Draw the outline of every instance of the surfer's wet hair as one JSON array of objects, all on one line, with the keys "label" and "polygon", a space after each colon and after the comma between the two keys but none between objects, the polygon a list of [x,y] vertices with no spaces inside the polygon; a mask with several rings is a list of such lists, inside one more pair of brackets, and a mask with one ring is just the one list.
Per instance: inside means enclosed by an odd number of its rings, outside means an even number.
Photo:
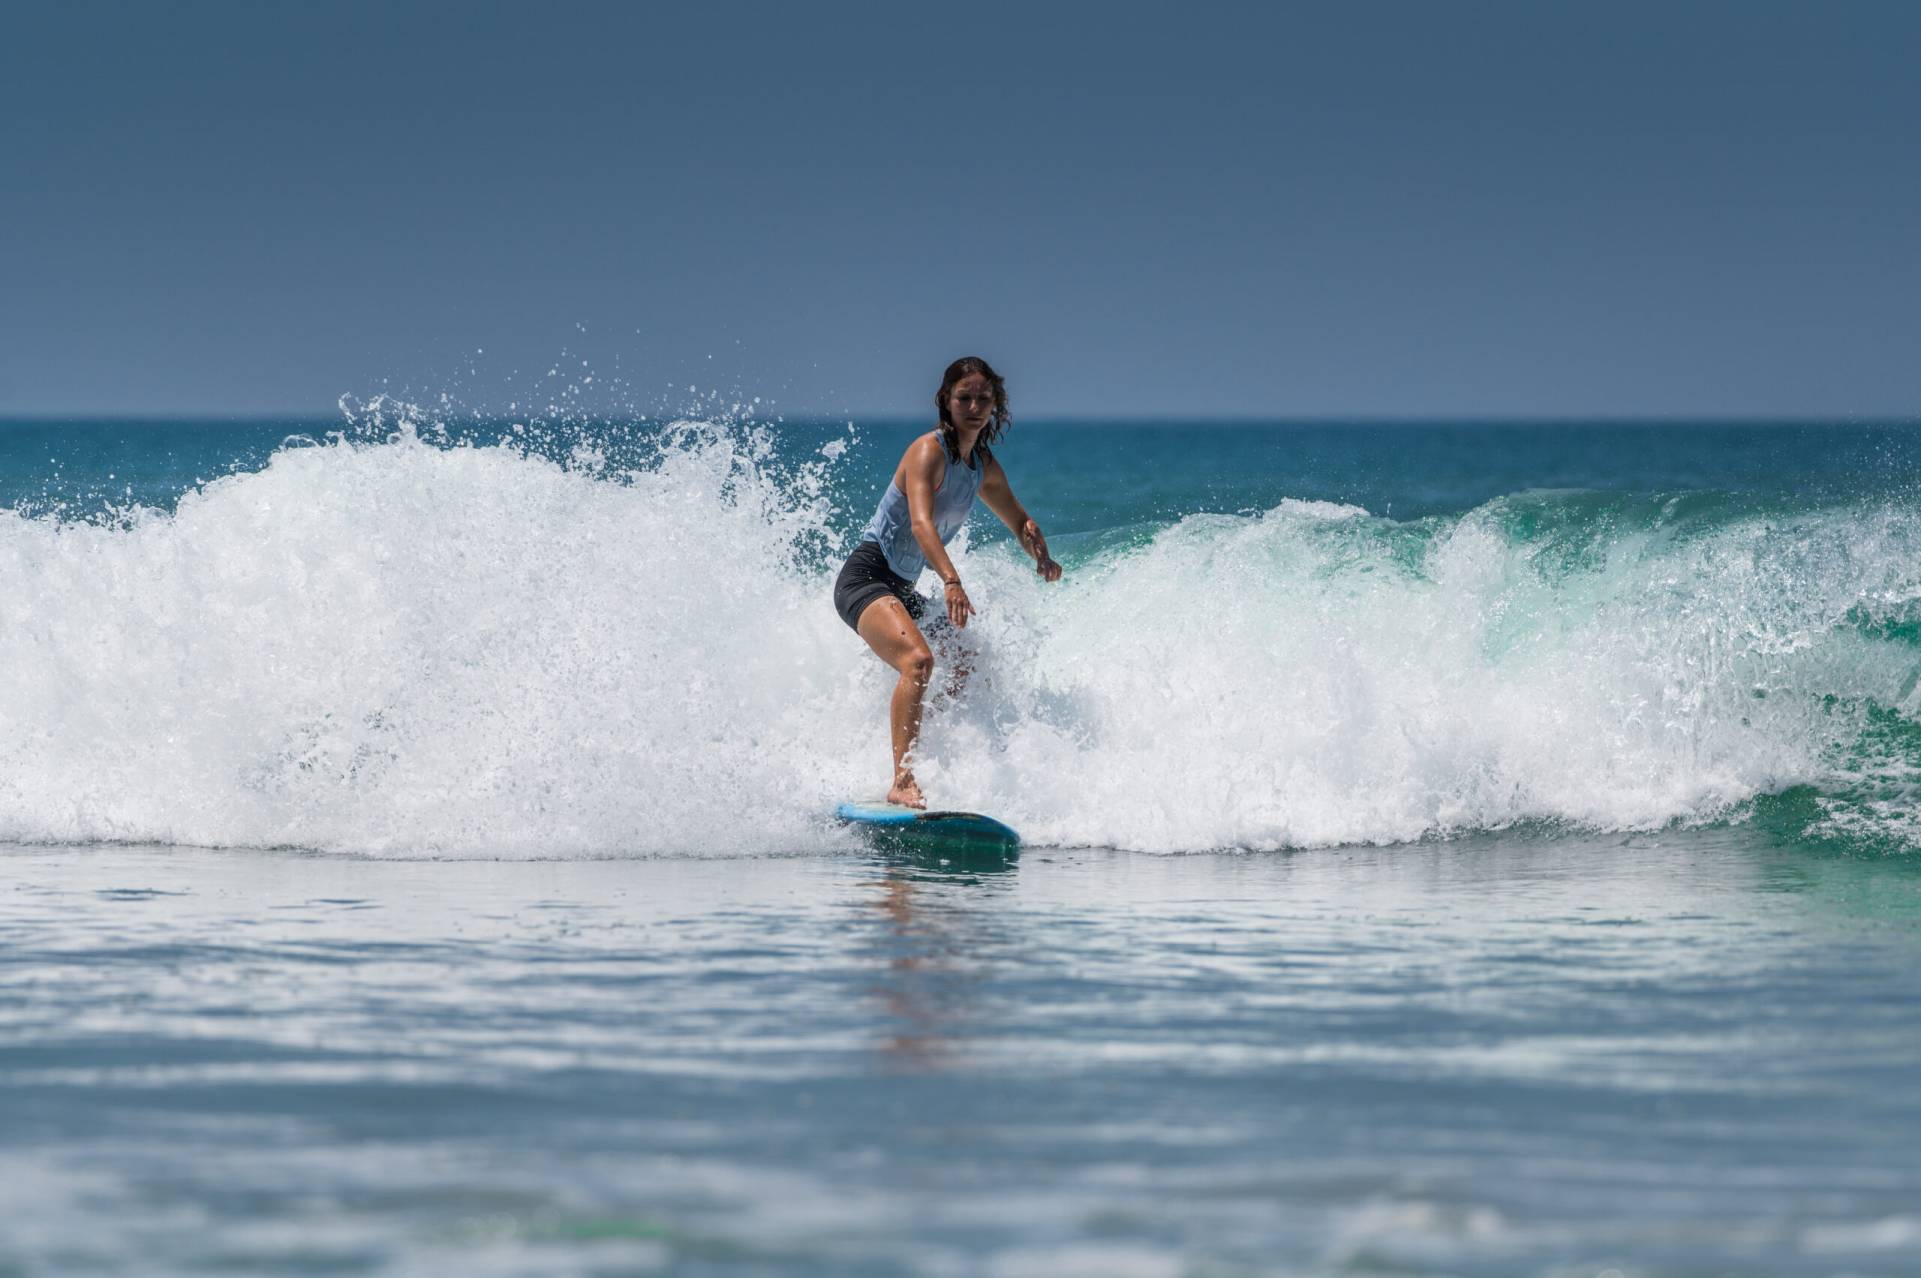
[{"label": "surfer's wet hair", "polygon": [[935,400],[939,412],[940,428],[944,446],[950,460],[960,461],[958,433],[949,416],[948,398],[953,388],[962,378],[978,373],[985,378],[992,390],[994,407],[992,415],[976,441],[976,457],[984,456],[984,449],[1000,437],[1012,422],[1004,380],[985,360],[973,355],[955,360],[947,367]]}]

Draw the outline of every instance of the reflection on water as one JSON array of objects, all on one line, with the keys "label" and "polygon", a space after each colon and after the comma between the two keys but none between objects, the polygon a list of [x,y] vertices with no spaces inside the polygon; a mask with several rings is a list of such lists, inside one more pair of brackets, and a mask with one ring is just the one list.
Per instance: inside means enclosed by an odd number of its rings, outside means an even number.
[{"label": "reflection on water", "polygon": [[1873,935],[1877,940],[1901,943],[1921,951],[1921,855],[1899,858],[1812,854],[1800,850],[1785,850],[1760,862],[1757,890],[1795,896],[1807,924]]},{"label": "reflection on water", "polygon": [[1018,863],[1018,848],[998,846],[963,846],[934,850],[906,845],[884,850],[876,863],[880,873],[871,904],[885,922],[885,933],[873,950],[881,962],[874,992],[894,1029],[883,1038],[880,1051],[890,1069],[933,1072],[962,1064],[962,1038],[978,1007],[982,981],[992,974],[984,952],[986,933],[980,915],[1005,893],[995,891],[992,876],[1011,875]]}]

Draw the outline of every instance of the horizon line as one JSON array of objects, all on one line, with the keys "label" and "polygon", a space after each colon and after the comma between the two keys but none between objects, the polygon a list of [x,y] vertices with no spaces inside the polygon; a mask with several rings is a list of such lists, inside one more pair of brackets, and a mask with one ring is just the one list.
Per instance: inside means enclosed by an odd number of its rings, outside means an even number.
[{"label": "horizon line", "polygon": [[[1132,425],[1364,426],[1379,425],[1898,425],[1921,424],[1921,407],[1909,413],[1836,412],[1783,414],[1620,412],[1392,414],[1372,413],[1283,414],[1040,414],[1015,419],[1013,425],[1057,426]],[[0,425],[201,424],[214,425],[352,423],[340,415],[289,411],[206,411],[194,412],[128,413],[89,411],[50,413],[0,412]],[[918,421],[923,415],[891,412],[792,412],[732,419],[708,419],[685,413],[616,414],[590,413],[563,418],[519,414],[468,412],[433,419],[453,424],[525,421],[586,422],[736,420],[744,424],[868,422],[895,425]]]}]

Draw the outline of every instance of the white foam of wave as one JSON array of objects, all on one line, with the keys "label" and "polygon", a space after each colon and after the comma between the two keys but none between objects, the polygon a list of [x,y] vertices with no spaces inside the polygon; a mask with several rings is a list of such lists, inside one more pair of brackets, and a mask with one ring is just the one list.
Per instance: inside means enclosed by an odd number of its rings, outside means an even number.
[{"label": "white foam of wave", "polygon": [[736,434],[692,432],[653,469],[613,482],[502,448],[439,448],[406,434],[385,445],[284,449],[260,472],[229,477],[120,529],[0,516],[0,591],[9,599],[0,634],[0,837],[28,840],[148,839],[197,844],[293,845],[368,852],[501,855],[769,849],[823,844],[815,797],[856,787],[858,744],[873,734],[865,671],[814,577],[793,568],[791,546],[824,518],[817,497],[763,474],[764,450]]},{"label": "white foam of wave", "polygon": [[[876,793],[888,777],[884,712],[892,678],[831,612],[831,571],[799,562],[828,526],[821,471],[776,472],[764,436],[691,426],[647,469],[609,477],[587,457],[565,466],[502,448],[445,448],[403,433],[387,444],[286,448],[261,472],[232,476],[117,528],[0,514],[0,839],[296,846],[387,855],[759,854],[846,846],[821,815],[838,797]],[[934,698],[920,773],[937,803],[1001,813],[1034,841],[1168,851],[1392,841],[1540,818],[1632,829],[1709,815],[1759,792],[1822,776],[1856,725],[1826,694],[1912,699],[1911,660],[1841,623],[1851,607],[1916,595],[1915,527],[1900,513],[1733,524],[1694,538],[1623,533],[1577,571],[1550,571],[1488,511],[1427,527],[1396,526],[1351,508],[1290,501],[1260,517],[1195,516],[1045,587],[1002,545],[958,554],[982,614],[970,633],[978,672],[960,701]]]},{"label": "white foam of wave", "polygon": [[1860,697],[1914,710],[1913,652],[1859,635],[1849,609],[1913,594],[1917,524],[1899,514],[1743,522],[1679,541],[1656,531],[1616,535],[1597,561],[1564,573],[1501,532],[1496,510],[1418,530],[1287,503],[1261,518],[1191,517],[1138,550],[1089,566],[1051,593],[1030,588],[1005,558],[964,569],[981,584],[991,690],[955,722],[935,722],[936,788],[1002,807],[1031,838],[1158,850],[1386,842],[1541,819],[1628,830],[1714,816],[1758,794],[1834,777],[1837,755],[1860,731]]}]

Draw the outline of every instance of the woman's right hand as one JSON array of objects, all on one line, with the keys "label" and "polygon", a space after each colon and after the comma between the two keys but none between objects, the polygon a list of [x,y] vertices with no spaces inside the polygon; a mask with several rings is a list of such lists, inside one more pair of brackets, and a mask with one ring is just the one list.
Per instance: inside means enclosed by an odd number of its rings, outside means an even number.
[{"label": "woman's right hand", "polygon": [[956,628],[964,628],[968,617],[974,610],[968,597],[961,583],[957,580],[945,583],[944,589],[945,601],[949,620]]}]

